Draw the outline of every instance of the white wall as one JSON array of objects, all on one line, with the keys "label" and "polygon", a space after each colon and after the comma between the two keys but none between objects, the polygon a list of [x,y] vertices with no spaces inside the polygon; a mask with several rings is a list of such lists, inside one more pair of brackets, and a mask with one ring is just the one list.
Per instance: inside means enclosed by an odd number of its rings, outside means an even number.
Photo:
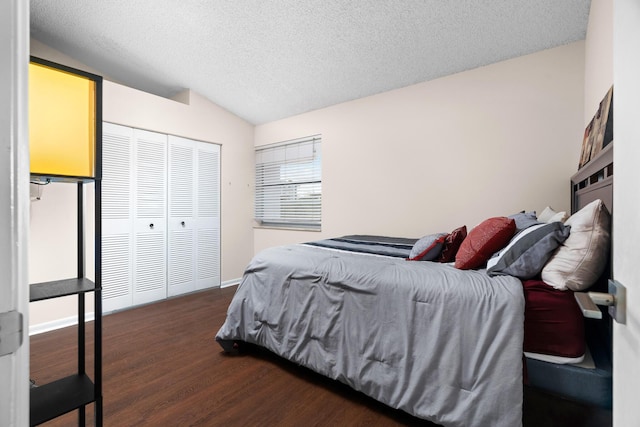
[{"label": "white wall", "polygon": [[640,407],[638,403],[638,386],[640,380],[640,271],[637,266],[640,255],[640,216],[640,198],[637,190],[640,179],[640,129],[639,125],[640,99],[640,56],[640,3],[636,0],[615,0],[613,41],[614,121],[614,161],[615,165],[614,204],[613,274],[615,279],[627,287],[627,321],[625,325],[614,323],[614,362],[613,397],[614,427],[638,426],[640,418]]},{"label": "white wall", "polygon": [[449,231],[463,224],[472,227],[489,216],[508,215],[520,210],[541,210],[547,205],[564,210],[570,209],[569,177],[576,172],[583,133],[584,57],[584,41],[567,45],[435,80],[330,107],[255,127],[255,144],[260,145],[315,134],[323,134],[323,182],[322,229],[320,233],[283,231],[255,228],[254,245],[256,251],[269,246],[355,233],[419,237],[432,232]]},{"label": "white wall", "polygon": [[[30,219],[29,264],[29,282],[33,283],[70,278],[77,276],[76,251],[76,212],[77,190],[76,185],[68,183],[55,183],[43,187],[41,200],[31,202]],[[77,297],[66,297],[30,303],[30,326],[59,319],[74,316],[77,311]],[[87,307],[88,311],[93,311],[93,298],[86,298]],[[93,238],[87,240],[87,246],[93,245]],[[87,276],[93,279],[93,271]]]},{"label": "white wall", "polygon": [[[103,83],[103,120],[134,127],[176,135],[221,145],[221,262],[223,282],[239,278],[250,258],[253,250],[252,216],[253,196],[252,190],[254,153],[253,142],[253,126],[193,92],[185,91],[172,100],[156,96],[106,80]],[[30,279],[31,283],[73,277],[76,273],[75,254],[75,210],[76,186],[67,184],[51,184],[44,189],[43,199],[32,203],[30,251]],[[30,309],[32,326],[74,316],[76,312],[76,297],[70,297],[32,303]],[[100,75],[97,70],[91,69],[33,39],[30,54]],[[87,204],[91,205],[93,198],[92,185],[87,194]],[[86,235],[91,236],[92,222],[88,221]],[[92,299],[87,297],[87,310],[92,310]],[[87,276],[93,277],[92,270],[87,267]],[[88,241],[86,246],[91,247],[93,241]]]},{"label": "white wall", "polygon": [[585,83],[584,122],[585,127],[593,118],[602,100],[613,83],[613,0],[592,0],[585,42]]}]

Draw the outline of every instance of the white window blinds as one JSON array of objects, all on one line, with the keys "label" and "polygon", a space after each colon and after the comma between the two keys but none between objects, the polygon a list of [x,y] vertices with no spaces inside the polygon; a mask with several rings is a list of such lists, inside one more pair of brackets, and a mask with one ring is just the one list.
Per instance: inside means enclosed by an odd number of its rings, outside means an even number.
[{"label": "white window blinds", "polygon": [[284,227],[296,227],[316,229],[320,229],[321,221],[321,136],[314,136],[262,147],[256,149],[255,219],[262,225]]}]

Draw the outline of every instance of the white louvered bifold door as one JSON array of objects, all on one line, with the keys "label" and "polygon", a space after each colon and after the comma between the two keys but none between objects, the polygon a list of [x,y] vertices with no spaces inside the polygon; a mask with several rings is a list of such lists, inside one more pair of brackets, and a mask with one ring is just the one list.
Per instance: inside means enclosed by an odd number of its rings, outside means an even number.
[{"label": "white louvered bifold door", "polygon": [[166,239],[167,159],[167,135],[134,129],[134,175],[133,179],[134,221],[133,286],[133,305],[141,304],[166,298],[167,294],[166,275]]},{"label": "white louvered bifold door", "polygon": [[171,296],[195,291],[196,270],[195,259],[196,230],[195,225],[195,190],[196,186],[195,155],[195,141],[174,136],[168,136],[168,248],[167,252],[168,260],[168,295]]},{"label": "white louvered bifold door", "polygon": [[220,285],[220,149],[218,145],[116,125],[104,122],[103,190],[103,263],[104,311],[110,311],[155,301],[171,296]]},{"label": "white louvered bifold door", "polygon": [[221,189],[220,180],[220,146],[215,144],[200,143],[196,144],[196,175],[197,179],[196,192],[196,289],[202,289],[220,286],[220,193]]},{"label": "white louvered bifold door", "polygon": [[219,156],[220,146],[169,135],[168,234],[168,292],[170,296],[221,285],[220,284],[220,160]]},{"label": "white louvered bifold door", "polygon": [[128,307],[133,304],[132,272],[133,248],[133,215],[131,186],[132,170],[133,129],[104,122],[103,126],[102,185],[102,285],[103,311],[108,312]]}]

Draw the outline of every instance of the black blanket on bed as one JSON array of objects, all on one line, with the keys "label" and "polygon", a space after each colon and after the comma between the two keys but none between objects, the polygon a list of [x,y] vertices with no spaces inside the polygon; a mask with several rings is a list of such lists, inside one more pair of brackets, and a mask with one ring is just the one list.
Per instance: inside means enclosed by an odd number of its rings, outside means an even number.
[{"label": "black blanket on bed", "polygon": [[393,237],[364,235],[350,235],[340,237],[315,241],[306,243],[309,245],[354,252],[388,256],[403,258],[408,258],[412,248],[418,239]]}]

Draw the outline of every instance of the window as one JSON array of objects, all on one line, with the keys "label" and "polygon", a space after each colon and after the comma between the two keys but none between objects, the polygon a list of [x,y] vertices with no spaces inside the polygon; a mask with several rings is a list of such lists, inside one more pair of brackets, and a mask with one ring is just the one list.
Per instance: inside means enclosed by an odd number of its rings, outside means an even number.
[{"label": "window", "polygon": [[255,219],[262,225],[289,228],[321,229],[321,136],[314,136],[261,147],[256,149],[255,190]]}]

